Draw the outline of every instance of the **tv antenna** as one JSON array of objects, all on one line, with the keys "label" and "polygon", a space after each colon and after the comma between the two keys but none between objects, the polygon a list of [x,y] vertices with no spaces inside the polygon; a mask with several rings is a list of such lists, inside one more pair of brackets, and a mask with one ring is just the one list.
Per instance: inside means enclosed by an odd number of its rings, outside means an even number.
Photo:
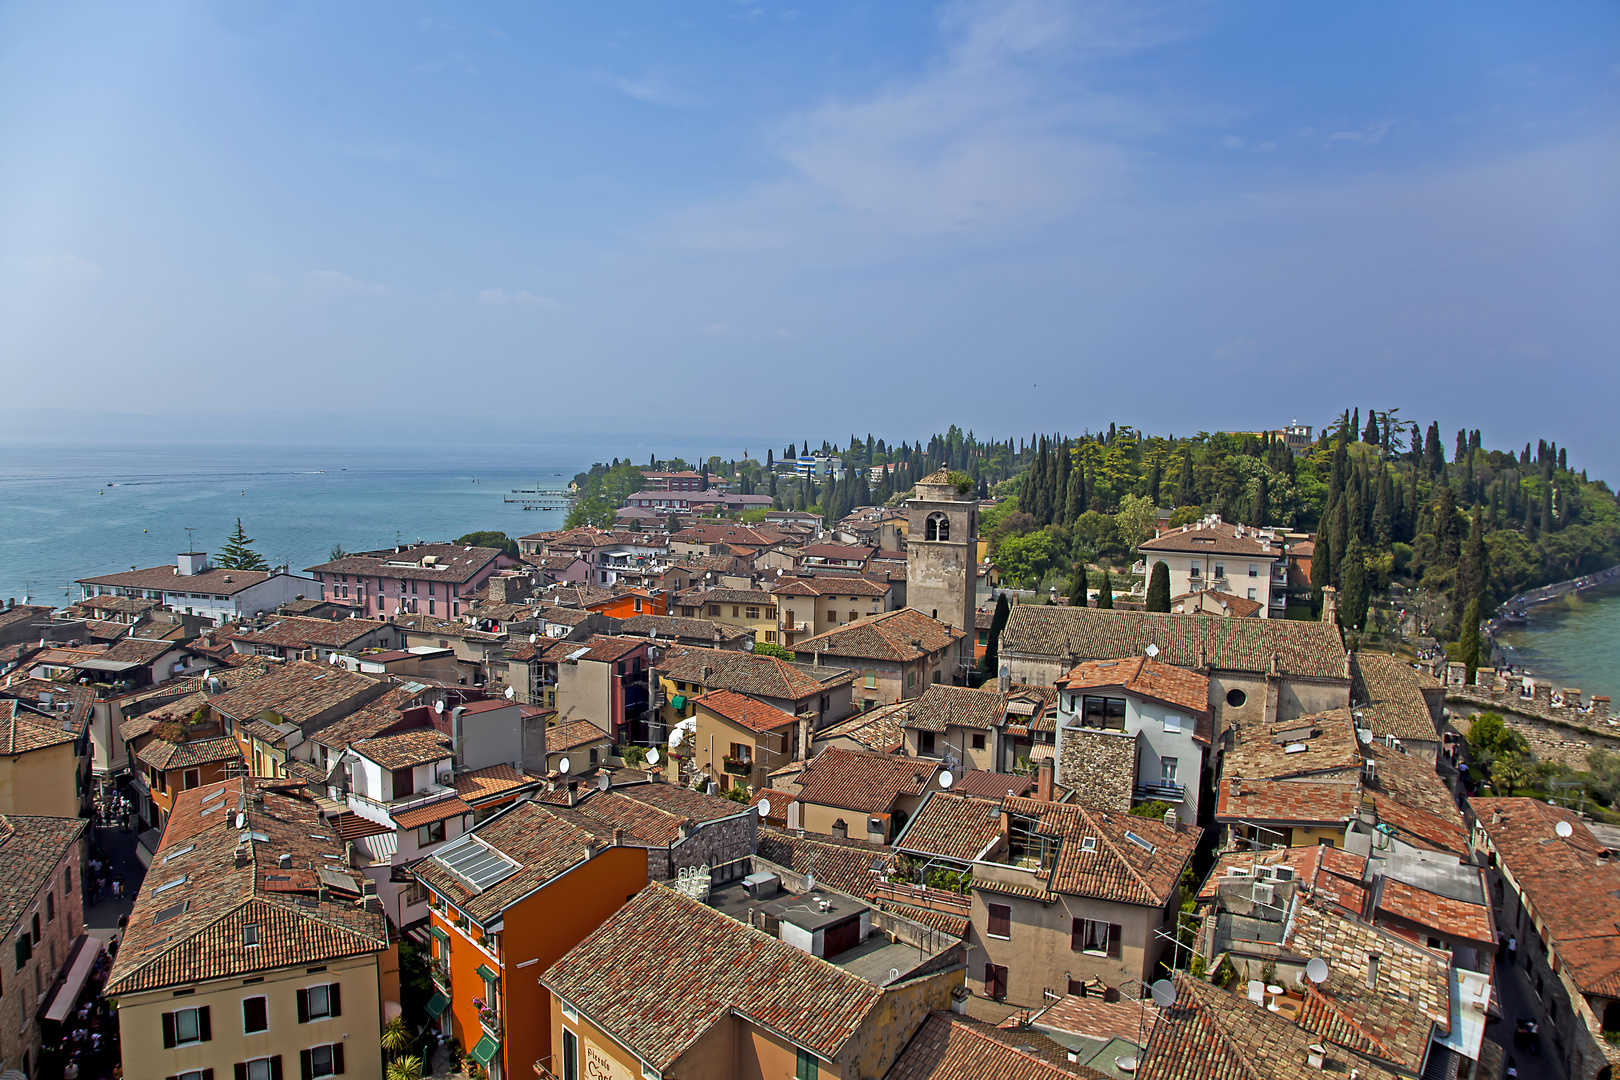
[{"label": "tv antenna", "polygon": [[183,527],[183,531],[187,532],[188,540],[188,553],[196,551],[194,536],[196,529],[193,527]]}]

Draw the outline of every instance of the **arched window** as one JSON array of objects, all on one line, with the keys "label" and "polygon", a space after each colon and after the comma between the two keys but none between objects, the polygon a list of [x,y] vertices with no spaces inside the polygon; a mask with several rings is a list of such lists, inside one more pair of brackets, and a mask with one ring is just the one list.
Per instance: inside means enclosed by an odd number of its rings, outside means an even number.
[{"label": "arched window", "polygon": [[936,512],[929,515],[926,521],[925,539],[931,541],[948,541],[950,529],[947,514]]}]

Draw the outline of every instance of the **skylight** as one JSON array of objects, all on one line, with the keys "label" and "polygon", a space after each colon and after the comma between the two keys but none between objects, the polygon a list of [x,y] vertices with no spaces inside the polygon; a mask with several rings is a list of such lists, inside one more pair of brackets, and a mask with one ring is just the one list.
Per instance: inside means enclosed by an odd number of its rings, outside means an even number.
[{"label": "skylight", "polygon": [[476,890],[481,892],[519,871],[519,864],[470,835],[431,857]]},{"label": "skylight", "polygon": [[1082,839],[1082,851],[1087,852],[1095,851],[1097,846],[1097,839],[1091,836],[1087,836]]},{"label": "skylight", "polygon": [[1126,831],[1125,836],[1127,840],[1147,851],[1151,853],[1156,850],[1155,846],[1144,838],[1131,831]]},{"label": "skylight", "polygon": [[154,894],[163,892],[186,883],[189,877],[183,876],[173,879],[157,887],[153,890]]},{"label": "skylight", "polygon": [[162,863],[166,865],[171,860],[195,850],[195,845],[187,845],[167,854],[163,858]]},{"label": "skylight", "polygon": [[1284,749],[1285,754],[1293,754],[1307,752],[1307,744],[1302,742],[1287,744]]},{"label": "skylight", "polygon": [[176,904],[171,905],[156,912],[153,918],[153,923],[158,924],[183,914],[187,909],[189,901],[183,901]]}]

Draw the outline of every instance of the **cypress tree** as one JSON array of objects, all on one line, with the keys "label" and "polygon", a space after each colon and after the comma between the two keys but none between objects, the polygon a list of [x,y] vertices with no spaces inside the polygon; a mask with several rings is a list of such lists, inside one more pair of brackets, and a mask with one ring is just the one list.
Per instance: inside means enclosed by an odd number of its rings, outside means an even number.
[{"label": "cypress tree", "polygon": [[1360,630],[1365,622],[1370,597],[1367,580],[1363,547],[1359,537],[1351,535],[1342,565],[1342,610],[1344,625]]},{"label": "cypress tree", "polygon": [[1393,516],[1391,483],[1387,470],[1382,470],[1377,485],[1377,491],[1372,520],[1372,538],[1375,549],[1381,552],[1390,549],[1393,536]]},{"label": "cypress tree", "polygon": [[1359,406],[1353,412],[1350,418],[1348,418],[1350,439],[1358,439],[1360,435]]},{"label": "cypress tree", "polygon": [[1542,501],[1540,517],[1540,531],[1544,534],[1551,534],[1556,526],[1553,514],[1553,492],[1550,478],[1544,478],[1542,485]]},{"label": "cypress tree", "polygon": [[1053,521],[1066,525],[1070,523],[1067,517],[1067,505],[1066,500],[1071,469],[1071,459],[1067,438],[1058,442],[1055,481],[1052,486]]},{"label": "cypress tree", "polygon": [[1439,565],[1445,568],[1456,567],[1460,554],[1462,537],[1457,521],[1457,510],[1454,491],[1446,484],[1439,484],[1434,507],[1433,529],[1437,544]]},{"label": "cypress tree", "polygon": [[1269,498],[1267,478],[1265,473],[1261,471],[1256,480],[1256,488],[1250,516],[1250,523],[1257,527],[1264,527],[1269,524]]},{"label": "cypress tree", "polygon": [[1010,607],[1006,594],[1002,592],[998,597],[994,614],[987,638],[986,650],[980,661],[979,670],[980,683],[999,678],[999,637],[1005,626],[1010,614]]},{"label": "cypress tree", "polygon": [[1424,462],[1426,470],[1430,475],[1436,475],[1441,472],[1445,463],[1437,421],[1431,422],[1425,444],[1424,455]]},{"label": "cypress tree", "polygon": [[1194,478],[1192,460],[1191,445],[1184,448],[1181,461],[1181,468],[1177,488],[1177,499],[1178,505],[1193,505],[1197,502],[1194,493]]},{"label": "cypress tree", "polygon": [[1481,603],[1479,597],[1470,600],[1462,617],[1457,654],[1458,660],[1467,666],[1466,682],[1473,685],[1475,679],[1475,674],[1480,664],[1481,642],[1479,631],[1481,616]]},{"label": "cypress tree", "polygon": [[1424,445],[1419,427],[1415,422],[1412,424],[1411,439],[1410,460],[1415,467],[1424,460]]},{"label": "cypress tree", "polygon": [[1167,563],[1161,560],[1155,563],[1152,569],[1146,595],[1145,609],[1149,612],[1169,613],[1171,608],[1171,599],[1169,569]]},{"label": "cypress tree", "polygon": [[1319,532],[1313,551],[1311,571],[1311,602],[1315,613],[1320,614],[1324,587],[1331,584],[1332,566],[1330,538],[1327,531],[1323,530]]},{"label": "cypress tree", "polygon": [[1111,585],[1111,575],[1105,566],[1102,572],[1102,578],[1099,586],[1097,608],[1112,610],[1114,606]]},{"label": "cypress tree", "polygon": [[1333,510],[1331,543],[1332,561],[1332,581],[1342,589],[1342,564],[1349,538],[1347,497],[1341,496]]},{"label": "cypress tree", "polygon": [[1075,565],[1070,577],[1067,596],[1068,606],[1079,607],[1088,606],[1088,588],[1086,567],[1084,561],[1080,560]]},{"label": "cypress tree", "polygon": [[1148,477],[1147,494],[1148,498],[1157,508],[1160,500],[1160,489],[1162,481],[1162,471],[1160,462],[1155,460],[1150,469]]},{"label": "cypress tree", "polygon": [[1370,408],[1366,426],[1362,436],[1362,441],[1368,444],[1377,445],[1380,441],[1379,427],[1376,412]]},{"label": "cypress tree", "polygon": [[1478,601],[1488,596],[1488,558],[1484,540],[1484,512],[1477,508],[1473,514],[1467,540],[1463,545],[1459,562],[1453,600],[1454,610],[1471,601]]},{"label": "cypress tree", "polygon": [[1083,469],[1077,467],[1070,472],[1063,519],[1064,525],[1072,525],[1078,517],[1086,512],[1084,474]]}]

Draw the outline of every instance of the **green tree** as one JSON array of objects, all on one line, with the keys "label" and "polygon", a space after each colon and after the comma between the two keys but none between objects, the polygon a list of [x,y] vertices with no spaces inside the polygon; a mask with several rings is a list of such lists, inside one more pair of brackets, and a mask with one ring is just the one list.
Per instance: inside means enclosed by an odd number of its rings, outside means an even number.
[{"label": "green tree", "polygon": [[1481,615],[1481,604],[1480,597],[1476,595],[1469,601],[1462,620],[1457,659],[1466,665],[1466,683],[1473,685],[1476,671],[1480,664],[1481,642],[1479,630]]},{"label": "green tree", "polygon": [[1083,607],[1088,606],[1088,587],[1086,567],[1083,559],[1075,564],[1069,580],[1067,594],[1068,606]]},{"label": "green tree", "polygon": [[269,567],[265,560],[251,547],[255,540],[246,536],[242,521],[239,517],[234,531],[228,538],[222,550],[215,556],[214,563],[219,569],[251,571],[268,571]]},{"label": "green tree", "polygon": [[1145,497],[1127,494],[1120,500],[1120,508],[1115,517],[1122,539],[1131,548],[1151,537],[1158,521],[1157,510],[1153,502]]},{"label": "green tree", "polygon": [[1352,534],[1341,568],[1342,580],[1342,593],[1341,614],[1344,626],[1360,630],[1365,624],[1370,595],[1367,579],[1364,553],[1360,538]]},{"label": "green tree", "polygon": [[1152,569],[1146,595],[1145,609],[1149,612],[1169,613],[1171,609],[1171,596],[1169,567],[1163,560],[1156,561]]},{"label": "green tree", "polygon": [[1010,614],[1010,606],[1006,593],[1001,593],[998,598],[991,626],[987,635],[986,650],[979,664],[980,683],[999,678],[999,637],[1004,629]]},{"label": "green tree", "polygon": [[790,661],[795,660],[795,654],[790,650],[778,644],[767,642],[755,642],[752,652],[756,655],[768,656]]},{"label": "green tree", "polygon": [[1114,607],[1110,574],[1106,566],[1102,572],[1102,578],[1099,585],[1097,605],[1098,609],[1107,609],[1111,611]]},{"label": "green tree", "polygon": [[348,557],[350,553],[346,551],[340,543],[333,545],[329,553],[329,561],[336,561]]},{"label": "green tree", "polygon": [[478,531],[466,534],[453,542],[457,545],[500,549],[514,560],[519,559],[519,548],[517,542],[500,531]]}]

